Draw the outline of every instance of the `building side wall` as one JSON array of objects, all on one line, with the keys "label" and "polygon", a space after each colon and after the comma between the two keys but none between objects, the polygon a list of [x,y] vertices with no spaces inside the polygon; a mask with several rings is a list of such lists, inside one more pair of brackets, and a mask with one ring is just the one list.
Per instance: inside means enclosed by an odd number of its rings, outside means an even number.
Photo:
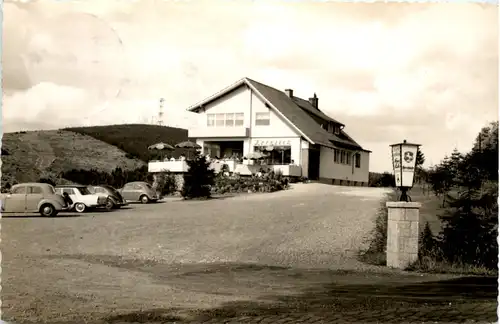
[{"label": "building side wall", "polygon": [[[364,151],[360,152],[361,156],[360,164],[360,168],[353,167],[355,162],[353,158],[351,160],[351,165],[342,164],[334,162],[334,150],[326,147],[321,147],[320,156],[320,179],[324,182],[335,184],[363,185],[367,185],[369,174],[369,153]],[[343,149],[341,149],[347,151],[350,155],[355,152]]]}]

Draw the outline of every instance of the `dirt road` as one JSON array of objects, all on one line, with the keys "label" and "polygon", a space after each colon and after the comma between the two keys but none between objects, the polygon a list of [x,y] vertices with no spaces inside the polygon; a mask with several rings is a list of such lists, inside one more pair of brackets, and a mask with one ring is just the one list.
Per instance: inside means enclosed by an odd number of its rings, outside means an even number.
[{"label": "dirt road", "polygon": [[[430,309],[443,307],[450,311],[449,299],[457,305],[471,301],[470,296],[482,301],[471,312],[476,313],[491,304],[490,284],[473,284],[475,293],[465,297],[454,290],[441,287],[450,276],[407,274],[362,264],[356,260],[355,253],[362,244],[364,236],[373,226],[372,220],[384,190],[379,189],[339,187],[305,183],[283,192],[190,202],[171,200],[153,205],[135,205],[128,209],[107,213],[91,213],[74,217],[42,218],[2,218],[2,295],[3,319],[17,322],[148,322],[199,321],[222,322],[222,318],[231,318],[238,323],[260,321],[262,316],[271,316],[270,321],[325,323],[356,320],[361,316],[382,308],[393,309]],[[430,301],[425,295],[433,287],[450,292]],[[485,317],[492,314],[490,310],[484,310]]]}]

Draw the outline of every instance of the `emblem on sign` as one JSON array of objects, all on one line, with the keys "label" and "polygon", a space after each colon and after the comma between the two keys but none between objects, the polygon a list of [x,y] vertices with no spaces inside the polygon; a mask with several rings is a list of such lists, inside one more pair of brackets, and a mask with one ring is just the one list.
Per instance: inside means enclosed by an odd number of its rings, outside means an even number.
[{"label": "emblem on sign", "polygon": [[404,154],[404,159],[406,163],[409,163],[413,161],[414,157],[414,153],[409,151],[406,151]]}]

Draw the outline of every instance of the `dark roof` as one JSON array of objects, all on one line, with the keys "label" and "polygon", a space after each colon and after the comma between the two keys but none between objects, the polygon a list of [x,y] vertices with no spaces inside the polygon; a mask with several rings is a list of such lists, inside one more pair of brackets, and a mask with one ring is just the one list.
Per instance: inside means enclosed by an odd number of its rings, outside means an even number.
[{"label": "dark roof", "polygon": [[346,133],[342,130],[339,135],[332,134],[323,129],[320,123],[319,125],[310,114],[314,115],[323,120],[330,121],[342,126],[343,124],[328,116],[318,109],[314,108],[309,101],[296,97],[290,98],[286,93],[246,77],[237,82],[195,105],[190,107],[188,110],[195,111],[226,94],[246,85],[247,87],[252,88],[261,99],[273,107],[286,119],[308,140],[314,144],[318,144],[329,147],[337,146],[341,145],[348,146],[353,149],[363,150],[361,146],[357,143]]}]

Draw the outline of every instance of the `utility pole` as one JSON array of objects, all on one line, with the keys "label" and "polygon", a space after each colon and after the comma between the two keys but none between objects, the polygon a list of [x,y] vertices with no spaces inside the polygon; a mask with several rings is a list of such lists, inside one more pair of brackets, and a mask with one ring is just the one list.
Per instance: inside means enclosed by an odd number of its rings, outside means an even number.
[{"label": "utility pole", "polygon": [[159,126],[163,126],[163,114],[164,100],[165,102],[164,98],[160,98],[159,104],[158,119],[157,123]]}]

